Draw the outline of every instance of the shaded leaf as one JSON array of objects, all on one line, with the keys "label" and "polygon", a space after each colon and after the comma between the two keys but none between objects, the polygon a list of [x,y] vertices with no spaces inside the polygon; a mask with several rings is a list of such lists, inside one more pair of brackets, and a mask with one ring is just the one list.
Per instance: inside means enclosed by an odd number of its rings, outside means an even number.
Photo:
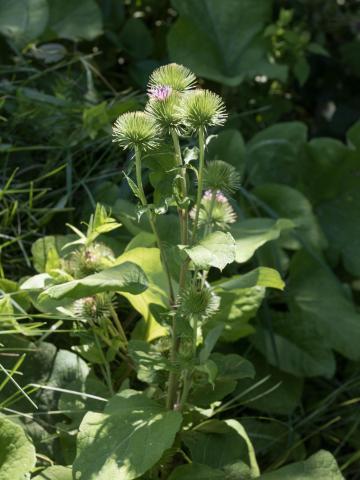
[{"label": "shaded leaf", "polygon": [[74,475],[80,480],[106,480],[117,477],[127,480],[131,480],[139,477],[154,465],[161,457],[165,450],[171,447],[181,424],[182,418],[180,412],[168,411],[142,393],[131,390],[125,390],[110,400],[103,414],[91,412],[87,413],[80,427],[80,432],[78,436],[78,454],[73,467]]}]

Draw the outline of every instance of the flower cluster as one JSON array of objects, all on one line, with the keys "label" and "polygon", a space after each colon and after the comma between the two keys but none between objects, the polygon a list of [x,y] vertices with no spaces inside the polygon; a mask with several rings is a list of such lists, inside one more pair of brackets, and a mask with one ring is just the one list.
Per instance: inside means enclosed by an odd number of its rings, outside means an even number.
[{"label": "flower cluster", "polygon": [[[210,225],[222,230],[227,230],[230,224],[234,223],[237,217],[227,197],[219,190],[206,190],[201,201],[201,209],[199,213],[199,225]],[[195,218],[195,207],[190,212],[190,217],[193,221]]]},{"label": "flower cluster", "polygon": [[149,78],[148,91],[149,99],[144,112],[132,112],[121,115],[114,124],[113,133],[114,140],[124,149],[138,149],[145,151],[155,149],[159,143],[159,134],[174,131],[178,134],[193,132],[204,131],[209,127],[219,126],[223,125],[227,117],[224,104],[220,96],[208,90],[203,90],[195,87],[196,83],[196,76],[184,66],[173,63],[157,68]]}]

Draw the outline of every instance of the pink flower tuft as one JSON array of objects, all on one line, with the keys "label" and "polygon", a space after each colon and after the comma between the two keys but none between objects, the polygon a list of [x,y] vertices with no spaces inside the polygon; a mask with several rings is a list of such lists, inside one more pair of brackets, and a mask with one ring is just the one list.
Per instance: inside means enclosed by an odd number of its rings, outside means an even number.
[{"label": "pink flower tuft", "polygon": [[164,85],[162,86],[158,86],[150,88],[149,93],[148,93],[150,98],[153,99],[157,100],[162,101],[166,100],[171,94],[172,92],[172,88],[168,86]]}]

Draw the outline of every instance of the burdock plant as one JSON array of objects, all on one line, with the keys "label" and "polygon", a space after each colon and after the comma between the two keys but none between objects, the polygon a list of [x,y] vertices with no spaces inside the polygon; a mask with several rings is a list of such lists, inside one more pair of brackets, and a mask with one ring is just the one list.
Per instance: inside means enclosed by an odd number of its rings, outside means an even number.
[{"label": "burdock plant", "polygon": [[[206,283],[206,274],[193,265],[189,257],[184,259],[181,266],[178,279],[172,279],[168,262],[157,228],[155,210],[150,207],[145,196],[142,182],[141,159],[143,152],[156,149],[160,138],[170,138],[173,145],[176,169],[175,185],[180,194],[176,196],[176,203],[179,216],[180,232],[179,244],[190,248],[196,244],[200,228],[204,236],[208,235],[214,227],[226,228],[236,217],[227,199],[221,192],[233,193],[239,185],[239,179],[234,167],[221,161],[211,162],[206,169],[205,158],[206,134],[210,128],[222,126],[225,122],[227,116],[224,104],[220,96],[213,92],[196,88],[196,79],[192,72],[181,65],[169,64],[154,71],[149,79],[148,92],[149,99],[144,112],[127,113],[119,117],[114,126],[114,140],[124,149],[128,148],[134,152],[135,162],[136,185],[133,189],[143,207],[147,207],[150,223],[159,247],[164,268],[168,276],[170,299],[173,310],[171,315],[173,319],[171,329],[172,342],[170,360],[173,364],[177,363],[178,352],[181,342],[180,322],[188,321],[193,332],[192,351],[193,366],[181,372],[174,370],[170,372],[168,385],[167,404],[168,408],[183,408],[190,390],[193,368],[196,362],[196,354],[198,335],[198,321],[203,322],[214,314],[219,304],[218,298]],[[184,161],[180,144],[181,136],[193,136],[197,139],[199,154],[199,163],[197,168],[191,167],[196,177],[193,183],[197,188],[194,196],[189,184],[190,168]],[[173,285],[177,281],[178,289],[176,293]],[[204,184],[208,190],[204,195]]]}]

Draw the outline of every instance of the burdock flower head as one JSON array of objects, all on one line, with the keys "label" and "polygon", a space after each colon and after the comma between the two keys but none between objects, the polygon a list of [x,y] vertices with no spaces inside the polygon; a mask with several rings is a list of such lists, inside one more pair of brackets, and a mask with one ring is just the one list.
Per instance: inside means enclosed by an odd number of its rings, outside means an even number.
[{"label": "burdock flower head", "polygon": [[122,115],[117,119],[113,127],[113,141],[118,143],[124,149],[138,149],[145,151],[155,149],[159,143],[159,138],[158,127],[154,118],[146,113],[139,111],[134,112],[129,112]]},{"label": "burdock flower head", "polygon": [[160,129],[165,131],[170,130],[174,130],[180,133],[181,125],[181,117],[179,114],[179,107],[181,99],[181,94],[169,87],[165,86],[157,86],[159,87],[154,87],[149,90],[149,100],[145,108],[145,111],[154,118]]},{"label": "burdock flower head", "polygon": [[230,194],[234,193],[240,186],[240,176],[234,166],[228,163],[221,160],[215,160],[208,163],[204,170],[204,188],[209,189],[213,191],[221,191]]},{"label": "burdock flower head", "polygon": [[73,307],[74,314],[78,317],[80,321],[87,321],[91,323],[101,324],[105,320],[110,317],[111,302],[111,298],[106,294],[97,294],[93,296],[84,297],[75,301]]},{"label": "burdock flower head", "polygon": [[[204,225],[209,224],[221,230],[227,230],[229,225],[236,221],[236,215],[226,196],[221,191],[207,190],[204,194],[201,201],[201,208],[199,214],[199,225]],[[195,218],[195,209],[193,208],[190,212],[190,218],[194,220]]]},{"label": "burdock flower head", "polygon": [[195,286],[189,286],[183,290],[178,299],[178,312],[187,318],[192,317],[196,317],[201,320],[206,320],[208,319],[217,312],[220,304],[220,299],[209,286],[201,289],[200,289]]},{"label": "burdock flower head", "polygon": [[227,116],[224,103],[221,97],[213,92],[206,90],[197,89],[188,92],[184,95],[179,109],[179,113],[186,128],[191,131],[196,131],[204,130],[208,127],[215,126],[221,126],[225,123]]},{"label": "burdock flower head", "polygon": [[[180,93],[184,92],[194,87],[196,82],[196,77],[189,69],[181,65],[174,63],[172,63],[158,68],[150,75],[148,86],[149,95],[150,94],[157,89],[161,89],[164,94],[168,88],[169,88]],[[159,90],[156,92],[160,94]]]}]

